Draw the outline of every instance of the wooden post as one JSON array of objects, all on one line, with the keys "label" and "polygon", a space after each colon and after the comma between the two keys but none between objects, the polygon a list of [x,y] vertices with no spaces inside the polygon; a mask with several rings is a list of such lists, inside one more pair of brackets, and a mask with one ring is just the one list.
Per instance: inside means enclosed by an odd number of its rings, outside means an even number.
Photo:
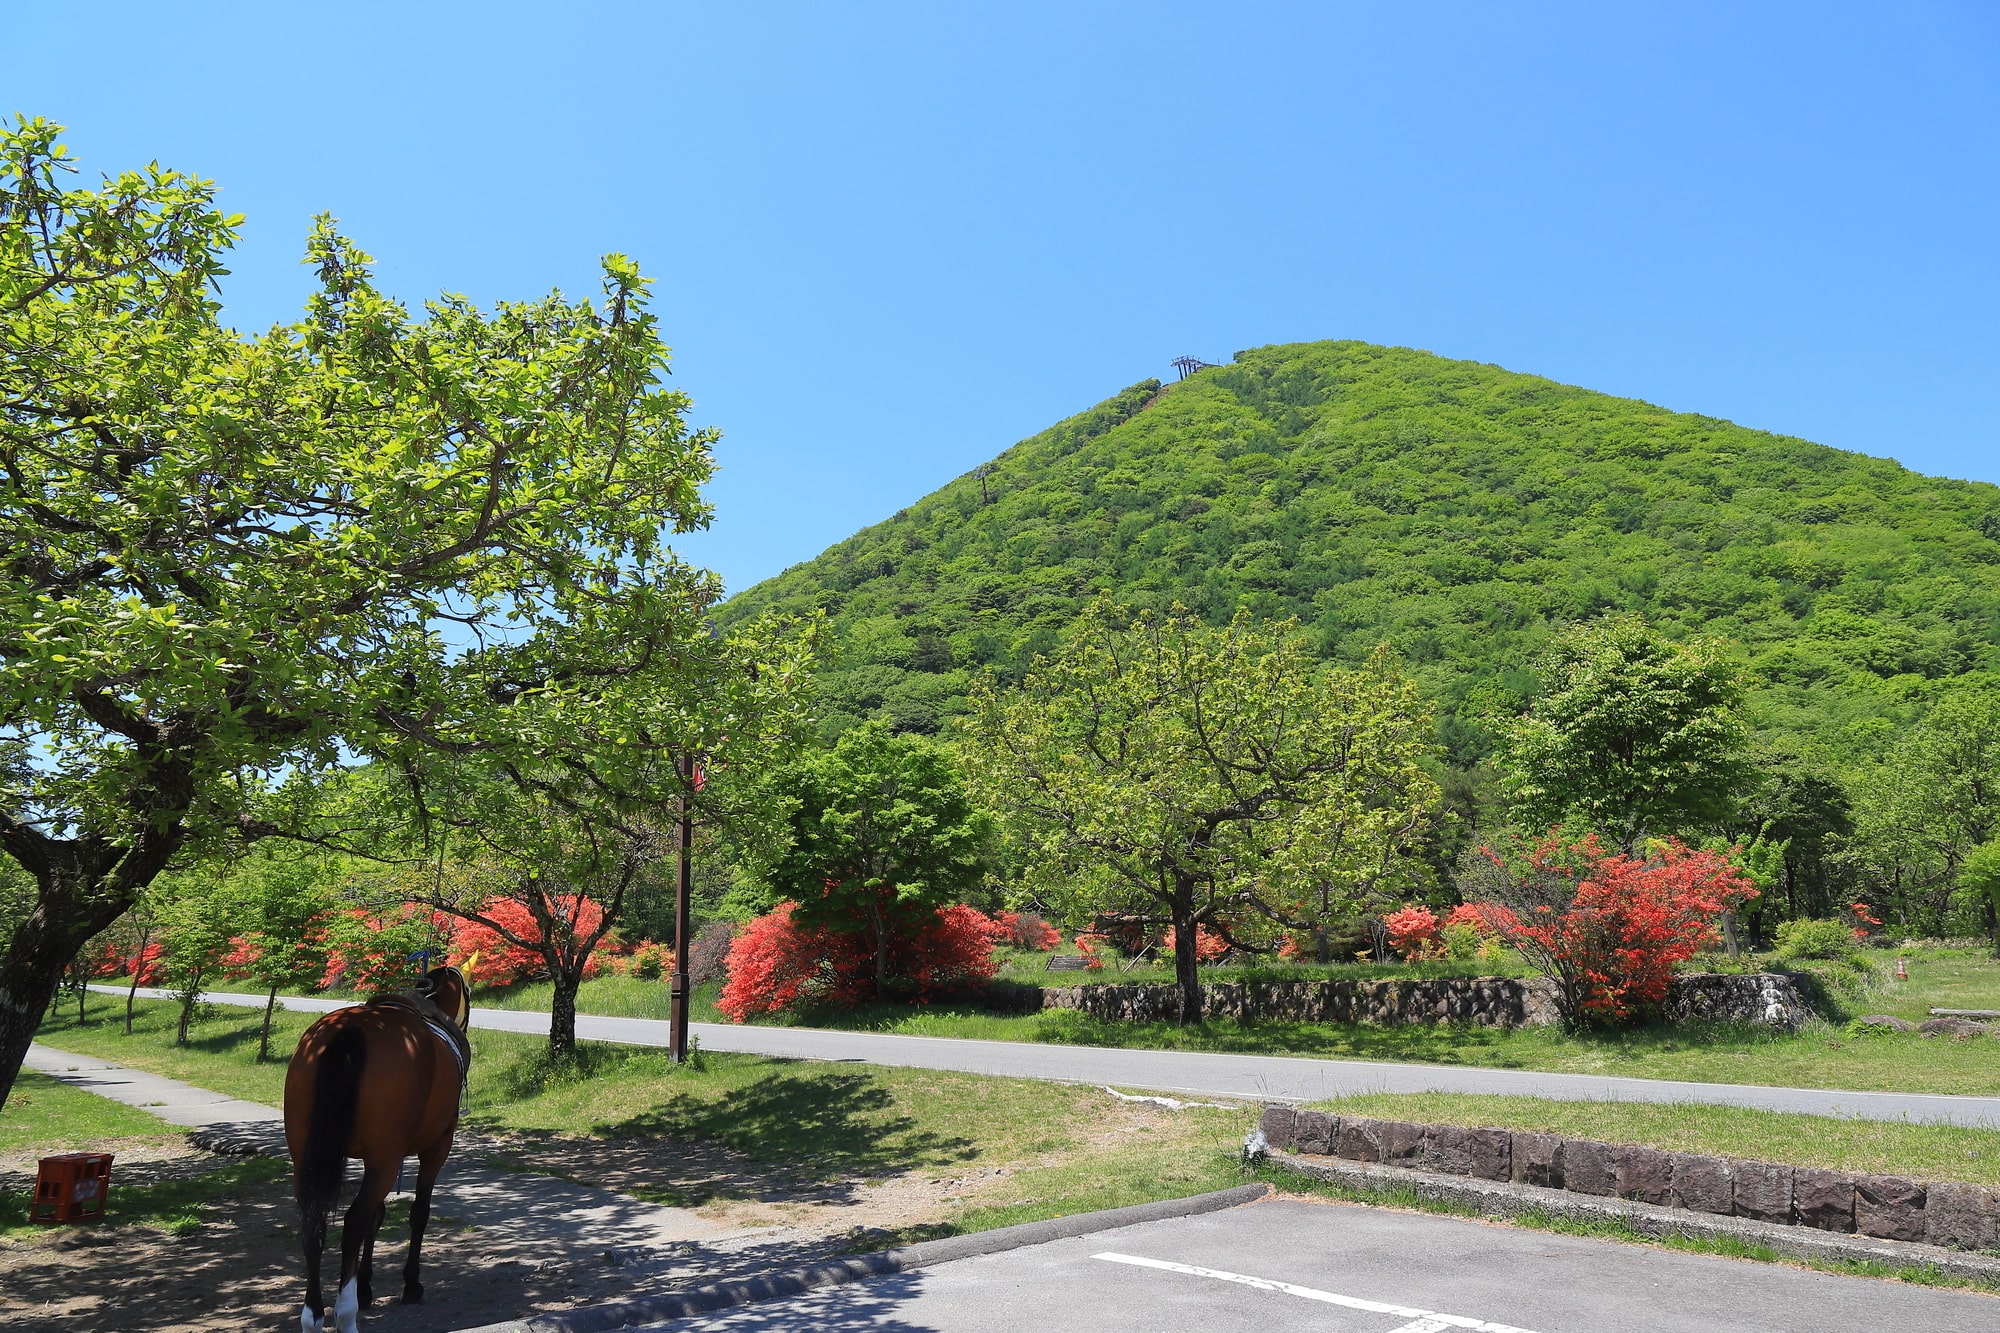
[{"label": "wooden post", "polygon": [[672,1063],[681,1064],[687,1060],[688,1030],[691,887],[691,863],[693,820],[691,789],[694,768],[691,756],[682,754],[676,762],[682,785],[680,796],[678,869],[675,917],[675,962],[670,992],[670,1050]]}]

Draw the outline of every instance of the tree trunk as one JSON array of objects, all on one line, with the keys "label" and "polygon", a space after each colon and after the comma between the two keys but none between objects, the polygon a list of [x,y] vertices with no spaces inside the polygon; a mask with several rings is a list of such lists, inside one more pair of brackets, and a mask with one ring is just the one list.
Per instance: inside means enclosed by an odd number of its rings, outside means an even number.
[{"label": "tree trunk", "polygon": [[551,1060],[566,1060],[573,1056],[576,1048],[576,1001],[582,978],[582,965],[580,961],[573,967],[552,960],[550,974],[553,987],[548,1047]]},{"label": "tree trunk", "polygon": [[199,1003],[202,992],[201,973],[197,971],[178,995],[181,1004],[175,1041],[176,1046],[185,1047],[188,1043],[192,1016]]},{"label": "tree trunk", "polygon": [[2000,907],[1996,907],[1996,900],[1990,893],[1986,899],[1984,907],[1985,920],[1993,948],[1993,957],[2000,960]]},{"label": "tree trunk", "polygon": [[1737,919],[1735,909],[1725,909],[1721,915],[1722,932],[1724,937],[1726,956],[1733,960],[1740,958],[1740,948],[1737,929]]},{"label": "tree trunk", "polygon": [[1180,1022],[1184,1027],[1201,1022],[1203,1010],[1203,997],[1198,971],[1197,934],[1192,907],[1192,894],[1185,885],[1176,895],[1171,907],[1175,937],[1175,956],[1176,978],[1181,994]]},{"label": "tree trunk", "polygon": [[0,1105],[2,1109],[42,1018],[58,995],[66,959],[73,957],[90,938],[111,924],[130,904],[130,896],[93,899],[91,891],[102,887],[86,873],[67,867],[56,867],[39,877],[37,906],[16,930],[8,950],[0,958]]},{"label": "tree trunk", "polygon": [[76,982],[78,1006],[77,1023],[80,1028],[86,1022],[86,1002],[89,989],[89,975],[85,961],[80,954],[74,965],[77,969]]},{"label": "tree trunk", "polygon": [[258,1063],[266,1062],[269,1057],[269,1041],[275,1005],[279,987],[274,983],[270,988],[260,1033],[260,1042],[256,1059]]},{"label": "tree trunk", "polygon": [[145,953],[150,941],[151,926],[147,925],[143,930],[132,966],[125,1015],[124,1032],[128,1037],[132,1032],[136,992],[139,986],[139,979],[144,966]]},{"label": "tree trunk", "polygon": [[877,1000],[888,1000],[886,986],[888,967],[888,928],[887,917],[882,906],[880,892],[868,897],[871,926],[875,940],[875,990]]}]

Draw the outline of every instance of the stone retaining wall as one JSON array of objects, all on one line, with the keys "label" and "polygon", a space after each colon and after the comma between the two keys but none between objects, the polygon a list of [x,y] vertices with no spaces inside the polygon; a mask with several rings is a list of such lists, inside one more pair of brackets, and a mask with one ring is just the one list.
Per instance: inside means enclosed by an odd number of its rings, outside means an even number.
[{"label": "stone retaining wall", "polygon": [[[1316,1022],[1358,1022],[1385,1025],[1462,1023],[1507,1028],[1553,1024],[1558,1018],[1552,985],[1542,979],[1480,978],[1210,982],[1203,986],[1206,1017]],[[1760,1023],[1794,1031],[1813,1013],[1796,979],[1788,974],[1689,974],[1676,978],[1664,1011],[1670,1019],[1715,1018]],[[1100,984],[1041,988],[1040,1009],[1072,1009],[1111,1021],[1175,1021],[1180,1015],[1180,993],[1173,984]]]},{"label": "stone retaining wall", "polygon": [[2000,1250],[2000,1198],[1985,1188],[1681,1153],[1531,1132],[1400,1122],[1268,1106],[1259,1124],[1272,1148],[1499,1181],[1509,1181],[1721,1215],[1970,1250]]}]

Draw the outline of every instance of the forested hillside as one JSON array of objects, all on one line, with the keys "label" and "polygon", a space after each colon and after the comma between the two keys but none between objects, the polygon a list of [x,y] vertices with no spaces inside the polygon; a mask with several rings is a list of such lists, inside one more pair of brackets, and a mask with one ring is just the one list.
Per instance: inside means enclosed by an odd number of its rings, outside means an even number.
[{"label": "forested hillside", "polygon": [[1354,661],[1386,639],[1439,706],[1441,736],[1460,764],[1479,758],[1492,738],[1482,719],[1518,712],[1532,683],[1525,665],[1553,627],[1615,608],[1642,611],[1671,633],[1709,631],[1738,639],[1756,674],[1752,716],[1767,733],[1819,741],[1851,760],[1871,754],[1946,681],[2000,665],[2000,487],[1920,475],[1887,461],[1415,350],[1325,341],[1255,349],[1175,384],[1142,383],[1009,449],[990,464],[726,604],[725,620],[770,608],[825,607],[835,631],[823,686],[829,731],[875,716],[906,730],[933,731],[960,708],[970,674],[988,666],[1016,675],[1100,588],[1136,605],[1180,602],[1217,621],[1241,605],[1308,624],[1325,656]]}]

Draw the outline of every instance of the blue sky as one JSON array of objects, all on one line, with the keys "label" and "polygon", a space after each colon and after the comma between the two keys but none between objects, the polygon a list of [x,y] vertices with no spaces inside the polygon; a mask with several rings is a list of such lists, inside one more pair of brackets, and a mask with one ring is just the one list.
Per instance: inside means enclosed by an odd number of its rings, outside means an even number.
[{"label": "blue sky", "polygon": [[2000,481],[2000,209],[2000,7],[1989,4],[1471,4],[446,4],[92,4],[15,12],[0,39],[0,107],[62,120],[89,170],[156,160],[216,179],[249,223],[225,297],[244,327],[291,317],[307,287],[296,261],[310,214],[330,210],[379,261],[384,285],[412,301],[445,288],[484,300],[590,288],[601,252],[631,253],[655,278],[679,382],[724,437],[716,528],[684,546],[740,589],[879,519],[1033,432],[1191,354],[1214,361],[1260,343],[1343,337],[1420,347],[1895,458],[1924,471]]}]

